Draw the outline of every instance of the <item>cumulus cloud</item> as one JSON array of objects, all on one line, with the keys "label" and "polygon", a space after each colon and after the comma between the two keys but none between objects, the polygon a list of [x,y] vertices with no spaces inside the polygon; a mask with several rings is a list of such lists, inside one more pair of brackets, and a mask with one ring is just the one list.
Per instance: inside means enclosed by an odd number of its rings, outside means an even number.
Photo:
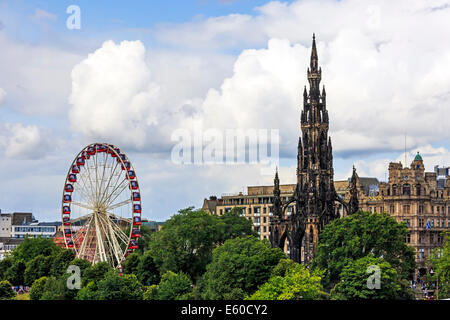
[{"label": "cumulus cloud", "polygon": [[196,20],[180,25],[161,26],[157,29],[159,40],[167,44],[189,47],[223,49],[246,46],[262,47],[267,45],[267,49],[245,50],[240,54],[234,66],[233,75],[224,80],[219,90],[210,90],[205,99],[202,112],[210,115],[208,123],[220,126],[226,124],[245,127],[265,126],[270,127],[277,125],[281,128],[282,140],[291,143],[293,136],[298,136],[298,121],[290,120],[299,114],[301,90],[306,81],[306,71],[312,32],[316,33],[318,41],[319,61],[323,71],[323,82],[326,86],[334,150],[342,157],[358,156],[387,150],[400,152],[403,148],[403,137],[406,132],[409,138],[408,148],[441,141],[450,134],[448,126],[440,124],[450,102],[450,75],[442,71],[450,67],[450,45],[440,39],[450,37],[449,14],[444,1],[398,1],[394,3],[390,1],[363,2],[354,0],[334,1],[316,1],[307,0],[290,3],[271,2],[256,9],[258,14],[254,16],[242,15],[232,15]]},{"label": "cumulus cloud", "polygon": [[33,159],[37,159],[45,156],[49,141],[47,137],[38,126],[32,125],[25,125],[21,123],[6,123],[1,125],[0,145],[2,145],[5,155],[10,158]]},{"label": "cumulus cloud", "polygon": [[158,124],[158,115],[162,113],[160,99],[160,87],[151,81],[150,72],[145,60],[145,49],[141,41],[124,41],[117,45],[112,41],[107,41],[97,50],[73,68],[72,75],[72,90],[69,101],[73,105],[69,115],[71,123],[73,129],[93,138],[100,137],[109,138],[120,143],[131,144],[141,148],[147,137],[145,127]]}]

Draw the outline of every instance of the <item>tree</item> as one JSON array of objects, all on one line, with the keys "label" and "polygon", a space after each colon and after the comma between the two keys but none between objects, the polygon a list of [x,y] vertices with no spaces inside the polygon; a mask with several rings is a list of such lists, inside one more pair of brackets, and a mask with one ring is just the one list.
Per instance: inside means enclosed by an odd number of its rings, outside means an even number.
[{"label": "tree", "polygon": [[23,285],[24,283],[24,274],[26,269],[26,265],[24,260],[22,259],[14,259],[11,266],[5,273],[5,280],[7,280],[14,285]]},{"label": "tree", "polygon": [[57,277],[58,277],[66,273],[67,269],[75,257],[75,256],[72,250],[63,249],[55,253],[52,258],[52,262],[50,271],[50,275]]},{"label": "tree", "polygon": [[188,298],[188,294],[192,291],[191,285],[191,281],[188,275],[181,272],[177,274],[169,271],[162,276],[160,284],[157,287],[156,294],[157,300],[185,300]]},{"label": "tree", "polygon": [[137,271],[140,260],[142,255],[138,252],[135,252],[131,254],[122,262],[123,272],[123,273],[128,274],[133,274],[138,275]]},{"label": "tree", "polygon": [[98,291],[97,295],[99,300],[142,300],[143,290],[142,286],[134,274],[128,274],[121,276],[114,270],[110,270],[105,276],[105,278],[98,283]]},{"label": "tree", "polygon": [[28,286],[32,285],[34,281],[44,276],[48,276],[49,274],[52,262],[52,257],[50,256],[38,255],[31,260],[26,264],[26,268],[24,274],[24,284]]},{"label": "tree", "polygon": [[85,286],[79,290],[75,298],[77,300],[99,300],[98,288],[94,281],[91,281]]},{"label": "tree", "polygon": [[[406,281],[399,279],[399,275],[396,269],[392,267],[389,263],[382,258],[376,258],[370,255],[364,257],[348,263],[343,269],[340,275],[340,281],[331,291],[331,297],[334,299],[344,300],[373,299],[407,299],[413,297]],[[378,289],[376,279],[379,275],[379,284]]]},{"label": "tree", "polygon": [[89,267],[84,270],[84,273],[82,273],[82,279],[83,285],[87,284],[91,282],[98,283],[102,280],[103,280],[105,276],[109,271],[113,270],[109,263],[105,262],[99,262]]},{"label": "tree", "polygon": [[16,295],[14,291],[10,282],[5,280],[1,281],[0,282],[0,300],[6,300],[11,299]]},{"label": "tree", "polygon": [[324,282],[327,286],[332,287],[339,281],[339,276],[343,269],[348,263],[371,254],[375,257],[381,257],[396,269],[401,279],[407,279],[415,268],[415,260],[414,251],[405,242],[405,238],[408,232],[407,226],[403,223],[397,223],[395,219],[386,213],[372,213],[359,211],[351,215],[340,219],[334,220],[326,225],[320,236],[313,266],[314,265],[327,270],[325,276]]},{"label": "tree", "polygon": [[74,258],[69,264],[70,265],[78,266],[80,269],[81,275],[83,275],[84,274],[86,269],[90,268],[93,265],[87,260],[78,258]]},{"label": "tree", "polygon": [[66,298],[66,284],[63,278],[58,278],[51,276],[50,275],[45,283],[44,288],[44,290],[40,299],[41,300],[65,300]]},{"label": "tree", "polygon": [[45,287],[48,277],[45,276],[35,280],[30,289],[30,298],[33,300],[40,300],[45,290]]},{"label": "tree", "polygon": [[229,237],[235,237],[249,232],[253,233],[248,226],[249,224],[244,217],[239,217],[236,210],[232,213],[223,218],[208,213],[202,209],[194,210],[192,206],[181,211],[165,222],[161,230],[153,234],[149,247],[155,263],[162,274],[168,271],[187,273],[195,282],[204,273],[207,264],[211,262],[212,254],[212,250]]},{"label": "tree", "polygon": [[247,295],[253,293],[257,288],[268,280],[272,270],[285,255],[279,248],[272,248],[267,240],[262,241],[253,236],[248,236],[227,240],[224,244],[213,251],[212,262],[207,266],[207,270],[199,283],[202,299],[242,299]]},{"label": "tree", "polygon": [[184,272],[190,275],[194,279],[200,276],[204,271],[211,258],[211,253],[218,240],[217,217],[210,214],[202,210],[195,210],[191,207],[180,211],[165,223],[160,231],[156,232],[150,243],[150,250],[153,254],[153,258],[162,274],[168,271],[179,272]]},{"label": "tree", "polygon": [[272,272],[272,277],[265,283],[252,295],[247,299],[252,300],[298,300],[302,299],[307,300],[318,299],[322,299],[326,296],[321,283],[321,278],[324,272],[323,270],[315,269],[311,271],[304,266],[287,259],[282,259],[274,269]]},{"label": "tree", "polygon": [[450,232],[445,232],[443,236],[444,236],[445,240],[443,248],[436,248],[432,253],[430,261],[431,266],[435,273],[433,280],[437,282],[438,288],[438,293],[439,299],[450,298],[450,244],[449,240]]},{"label": "tree", "polygon": [[6,278],[6,271],[11,267],[13,263],[13,258],[10,256],[8,256],[2,260],[0,260],[0,280],[2,280]]},{"label": "tree", "polygon": [[155,284],[153,285],[148,286],[143,295],[143,300],[157,300],[158,298],[158,286]]},{"label": "tree", "polygon": [[234,238],[247,235],[257,235],[252,229],[252,221],[245,218],[241,216],[242,212],[242,208],[238,207],[234,207],[231,211],[225,213],[219,217],[220,234],[221,236],[218,242],[222,243],[228,239]]},{"label": "tree", "polygon": [[37,238],[26,238],[12,253],[15,260],[22,260],[25,262],[27,262],[39,255],[48,256],[54,255],[56,253],[64,249],[56,246],[52,239],[48,238],[43,238],[39,237]]},{"label": "tree", "polygon": [[136,274],[138,278],[142,284],[147,285],[157,284],[160,282],[161,278],[158,268],[155,263],[151,251],[146,251],[140,258],[137,268]]}]

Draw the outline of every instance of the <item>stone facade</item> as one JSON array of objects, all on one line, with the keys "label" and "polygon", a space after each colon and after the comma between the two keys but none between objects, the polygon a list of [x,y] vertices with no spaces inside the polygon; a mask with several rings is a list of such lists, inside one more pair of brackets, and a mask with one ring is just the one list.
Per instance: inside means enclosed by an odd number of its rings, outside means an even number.
[{"label": "stone facade", "polygon": [[424,274],[426,270],[426,260],[432,249],[442,246],[444,241],[442,232],[450,229],[450,183],[448,183],[448,168],[444,168],[447,175],[439,176],[437,174],[439,168],[435,167],[435,172],[426,172],[419,152],[409,167],[403,167],[402,163],[390,162],[389,167],[389,176],[388,181],[379,183],[377,192],[370,195],[362,191],[359,201],[361,210],[375,212],[387,212],[394,217],[397,221],[406,223],[410,232],[405,240],[416,251],[416,262],[420,273]]}]

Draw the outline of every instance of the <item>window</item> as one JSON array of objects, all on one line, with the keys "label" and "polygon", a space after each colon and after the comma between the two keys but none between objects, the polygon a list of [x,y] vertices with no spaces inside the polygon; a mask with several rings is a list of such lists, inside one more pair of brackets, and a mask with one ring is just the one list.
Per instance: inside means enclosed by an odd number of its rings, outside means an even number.
[{"label": "window", "polygon": [[423,227],[424,225],[424,219],[419,219],[419,227]]},{"label": "window", "polygon": [[434,233],[430,233],[430,244],[434,244]]},{"label": "window", "polygon": [[390,213],[393,214],[395,210],[394,209],[394,205],[390,205]]},{"label": "window", "polygon": [[420,248],[422,249],[418,249],[418,257],[419,259],[423,259],[425,258],[424,249]]},{"label": "window", "polygon": [[403,195],[411,196],[409,195],[411,195],[410,184],[404,184],[403,187]]},{"label": "window", "polygon": [[419,212],[417,213],[422,214],[424,213],[424,206],[423,205],[419,205]]},{"label": "window", "polygon": [[408,228],[409,226],[410,228],[410,219],[406,219],[405,221]]},{"label": "window", "polygon": [[425,243],[425,238],[423,234],[420,234],[419,237],[419,243],[421,244]]},{"label": "window", "polygon": [[416,184],[416,195],[419,196],[421,195],[421,187],[419,183],[417,186]]},{"label": "window", "polygon": [[397,193],[397,186],[395,183],[392,187],[392,194],[394,197]]},{"label": "window", "polygon": [[406,237],[406,242],[409,243],[411,242],[411,236],[409,232]]},{"label": "window", "polygon": [[410,212],[410,205],[403,205],[403,214],[409,214]]}]

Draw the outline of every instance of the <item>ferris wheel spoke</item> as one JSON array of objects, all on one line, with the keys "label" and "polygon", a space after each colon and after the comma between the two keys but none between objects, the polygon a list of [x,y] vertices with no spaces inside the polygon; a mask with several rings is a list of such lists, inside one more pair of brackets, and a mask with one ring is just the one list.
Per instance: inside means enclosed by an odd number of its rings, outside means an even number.
[{"label": "ferris wheel spoke", "polygon": [[105,245],[103,236],[102,227],[98,217],[98,215],[94,214],[94,220],[96,236],[96,242],[97,254],[99,257],[100,261],[107,261],[105,249]]},{"label": "ferris wheel spoke", "polygon": [[106,208],[109,210],[115,209],[121,207],[130,203],[131,203],[131,199],[127,199],[127,200],[122,201],[112,205],[110,205]]},{"label": "ferris wheel spoke", "polygon": [[[108,194],[108,189],[110,185],[113,178],[114,176],[115,178],[115,172],[117,167],[119,163],[116,160],[115,165],[111,165],[111,168],[112,170],[110,170],[109,178],[107,184],[105,188],[105,192],[103,194],[101,200],[100,198],[100,203],[103,203],[105,196],[106,195]],[[120,173],[116,176],[120,177]],[[111,158],[114,159],[116,158]],[[114,169],[112,169],[113,168],[114,166]]]},{"label": "ferris wheel spoke", "polygon": [[[71,222],[72,223],[85,220],[85,219],[89,219],[88,222],[89,222],[91,218],[92,220],[92,217],[93,213],[91,213],[86,215],[73,219],[70,220]],[[86,222],[85,226],[87,224]]]},{"label": "ferris wheel spoke", "polygon": [[84,203],[75,201],[72,201],[71,204],[87,209],[92,210],[94,210],[94,207]]},{"label": "ferris wheel spoke", "polygon": [[[118,225],[112,221],[112,226],[118,236],[123,242],[123,243],[128,244],[129,239],[128,237]],[[122,220],[120,221],[127,221],[127,223],[131,222],[126,220],[128,220],[129,219],[125,219],[117,217],[114,215],[116,218]],[[111,216],[113,214],[109,213],[107,213]]]},{"label": "ferris wheel spoke", "polygon": [[91,189],[91,191],[87,193],[90,195],[91,202],[93,203],[95,199],[95,196],[93,192],[95,183],[92,181],[91,174],[90,166],[89,161],[86,161],[85,168],[86,166],[86,170],[81,170],[79,171],[86,174],[86,176],[83,174],[84,185],[87,190],[89,188],[87,182],[88,180]]},{"label": "ferris wheel spoke", "polygon": [[119,184],[119,181],[121,177],[120,171],[119,171],[114,182],[112,186],[113,187],[110,193],[107,189],[106,192],[106,198],[105,196],[102,200],[102,203],[108,203],[112,193],[115,191],[126,178],[126,176]]},{"label": "ferris wheel spoke", "polygon": [[91,203],[92,201],[91,195],[90,197],[86,184],[86,181],[84,175],[80,174],[80,177],[83,183],[80,181],[79,185],[81,189],[79,190],[83,190],[84,200],[87,202]]},{"label": "ferris wheel spoke", "polygon": [[92,227],[93,213],[89,218],[88,222],[83,226],[87,226],[87,228],[85,232],[84,233],[80,232],[80,236],[83,236],[83,239],[79,249],[79,254],[82,258],[86,258],[87,254],[86,253],[87,248],[91,248],[90,244],[92,243],[92,233],[93,225]]},{"label": "ferris wheel spoke", "polygon": [[114,264],[118,264],[123,258],[123,251],[120,246],[116,233],[113,227],[114,223],[105,215],[103,218],[103,227],[105,234],[109,241],[109,253],[108,255],[109,259],[113,262],[117,262]]},{"label": "ferris wheel spoke", "polygon": [[[113,190],[111,190],[103,201],[103,204],[107,204],[105,205],[107,206],[113,202],[120,194],[123,190],[128,184],[128,181],[125,176],[125,178],[123,178],[121,182],[117,184],[116,185]],[[116,192],[120,190],[120,192],[118,193]]]},{"label": "ferris wheel spoke", "polygon": [[114,202],[125,189],[129,184],[128,180],[125,177],[125,179],[121,181],[121,182],[111,193],[108,197],[105,202],[107,206]]},{"label": "ferris wheel spoke", "polygon": [[98,199],[100,203],[100,199],[103,198],[104,190],[103,191],[103,186],[105,178],[105,170],[107,166],[107,152],[104,153],[103,162],[103,167],[102,174],[99,187],[99,195]]}]

